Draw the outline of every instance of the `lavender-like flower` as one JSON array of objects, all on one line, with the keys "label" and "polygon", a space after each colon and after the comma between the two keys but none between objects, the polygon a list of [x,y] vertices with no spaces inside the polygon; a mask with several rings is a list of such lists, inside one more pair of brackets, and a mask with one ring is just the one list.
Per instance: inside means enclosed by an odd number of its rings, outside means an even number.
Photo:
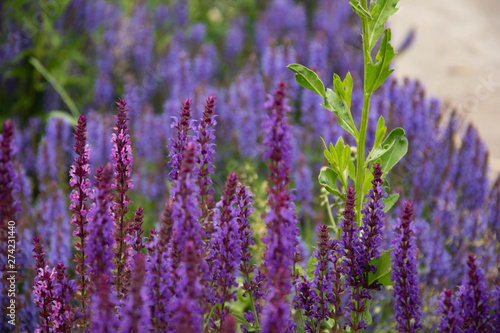
[{"label": "lavender-like flower", "polygon": [[138,207],[134,213],[134,218],[131,224],[129,234],[129,242],[135,254],[140,253],[145,246],[144,242],[144,238],[142,237],[143,229],[142,224],[143,226],[143,220],[144,216],[142,207]]},{"label": "lavender-like flower", "polygon": [[122,98],[116,103],[119,113],[115,117],[117,121],[111,140],[113,146],[110,158],[113,160],[114,172],[114,181],[111,187],[115,190],[113,200],[113,205],[111,209],[113,220],[114,218],[115,230],[114,237],[116,242],[114,250],[115,256],[113,260],[115,264],[114,279],[118,299],[125,297],[130,280],[130,254],[129,250],[130,246],[126,241],[129,230],[129,221],[126,217],[129,207],[130,199],[127,194],[128,189],[133,189],[131,176],[133,160],[130,135],[127,123],[128,120],[126,103]]},{"label": "lavender-like flower", "polygon": [[463,319],[462,315],[460,311],[460,305],[457,301],[453,296],[453,291],[450,289],[446,289],[441,295],[439,300],[438,315],[441,317],[438,327],[440,333],[448,333],[461,332],[462,322],[463,324]]},{"label": "lavender-like flower", "polygon": [[74,280],[67,281],[68,276],[66,273],[66,268],[62,262],[59,262],[55,268],[55,273],[53,293],[52,311],[51,320],[53,327],[53,331],[64,333],[72,330],[73,324],[78,316],[71,304],[71,300],[76,292],[77,288]]},{"label": "lavender-like flower", "polygon": [[385,187],[382,187],[383,182],[382,178],[382,168],[379,163],[375,163],[373,167],[374,169],[373,174],[374,178],[372,182],[373,187],[367,196],[367,200],[365,203],[365,208],[360,212],[363,214],[362,239],[365,255],[365,261],[368,266],[366,270],[375,273],[376,271],[376,266],[369,264],[370,260],[379,258],[380,254],[379,248],[381,243],[382,234],[382,230],[384,226],[384,219],[386,215],[383,210],[385,207],[382,201],[388,195],[385,191]]},{"label": "lavender-like flower", "polygon": [[268,234],[263,240],[267,246],[264,256],[264,260],[266,264],[267,287],[269,291],[267,295],[267,302],[262,312],[264,316],[262,320],[262,332],[274,332],[282,330],[286,327],[290,327],[290,315],[288,297],[292,287],[291,282],[293,259],[296,255],[299,235],[292,196],[288,187],[291,169],[291,134],[285,113],[288,108],[286,104],[286,83],[279,83],[271,103],[272,115],[264,122],[263,126],[265,133],[264,144],[266,148],[263,159],[269,159],[270,174],[268,191],[269,195],[268,205],[269,209],[265,214],[264,219],[267,225]]},{"label": "lavender-like flower", "polygon": [[342,231],[340,245],[345,257],[344,264],[344,272],[347,284],[351,287],[351,293],[349,309],[354,315],[347,319],[352,331],[357,332],[366,327],[364,320],[361,316],[366,309],[365,300],[371,298],[365,286],[365,280],[364,276],[366,264],[366,260],[363,245],[359,237],[359,228],[355,220],[355,191],[353,187],[349,186],[346,193],[343,216],[341,223]]},{"label": "lavender-like flower", "polygon": [[91,192],[91,184],[88,177],[90,169],[89,163],[90,154],[86,139],[86,130],[87,124],[86,117],[82,115],[78,120],[78,124],[75,128],[74,139],[75,137],[74,149],[76,156],[70,171],[70,185],[73,189],[70,195],[70,209],[72,212],[70,223],[77,225],[72,235],[80,238],[75,243],[76,252],[75,257],[76,266],[75,270],[78,276],[78,292],[75,298],[81,302],[81,308],[83,316],[82,326],[86,328],[87,322],[86,314],[87,312],[87,303],[88,291],[87,285],[88,281],[87,270],[87,256],[85,252],[87,238],[88,234],[87,225],[87,214],[89,210],[89,205],[87,202]]},{"label": "lavender-like flower", "polygon": [[241,261],[241,239],[239,234],[238,213],[235,208],[238,201],[236,194],[236,190],[238,185],[237,173],[231,172],[226,181],[224,192],[215,212],[215,218],[214,231],[209,248],[209,253],[206,260],[211,264],[211,270],[210,274],[215,291],[213,302],[215,307],[215,302],[221,305],[216,314],[220,318],[219,329],[224,322],[228,309],[225,304],[236,299],[236,288],[237,286],[235,273]]},{"label": "lavender-like flower", "polygon": [[187,99],[182,102],[181,112],[180,110],[179,119],[173,117],[174,120],[171,126],[172,128],[176,128],[177,132],[177,139],[171,138],[168,146],[170,162],[168,162],[168,166],[172,168],[169,174],[170,176],[169,180],[173,181],[178,178],[181,167],[184,149],[185,150],[190,137],[189,132],[192,128],[191,113],[192,100]]},{"label": "lavender-like flower", "polygon": [[[198,167],[198,177],[197,184],[200,189],[199,204],[202,210],[201,217],[202,221],[206,220],[209,214],[212,207],[210,207],[213,202],[213,197],[214,191],[212,185],[212,180],[211,176],[214,172],[214,165],[215,155],[214,142],[215,138],[212,127],[216,125],[215,114],[214,116],[215,100],[214,95],[210,95],[206,102],[202,118],[196,132],[197,136],[196,140],[197,144],[197,151],[198,159],[197,163]],[[207,220],[205,223],[205,228],[210,235],[211,228]]]},{"label": "lavender-like flower", "polygon": [[[315,318],[315,307],[317,307],[317,303],[320,301],[316,292],[311,282],[307,278],[302,276],[300,282],[298,282],[296,287],[298,296],[295,301],[295,307],[302,311],[306,318],[305,319],[304,327],[305,331],[310,333],[315,332],[315,323],[313,319]],[[320,324],[318,322],[318,327]]]},{"label": "lavender-like flower", "polygon": [[488,319],[490,312],[490,305],[486,288],[486,282],[482,270],[479,266],[475,256],[472,252],[468,257],[467,262],[468,269],[466,278],[463,284],[463,290],[460,296],[461,297],[463,316],[463,324],[462,328],[465,333],[486,332],[492,332],[491,324]]},{"label": "lavender-like flower", "polygon": [[403,215],[394,227],[394,231],[395,235],[393,240],[394,250],[391,254],[393,265],[393,270],[391,275],[391,279],[394,283],[393,295],[395,299],[395,317],[397,322],[396,328],[399,332],[412,333],[424,327],[420,323],[421,316],[418,286],[418,277],[416,255],[416,241],[412,224],[413,218],[413,206],[409,200],[404,205]]},{"label": "lavender-like flower", "polygon": [[3,125],[3,132],[0,144],[0,221],[1,233],[3,234],[7,229],[6,222],[14,218],[17,212],[21,211],[20,203],[15,200],[14,193],[20,191],[20,186],[18,178],[12,166],[12,155],[13,153],[12,142],[14,138],[14,127],[11,120],[7,119]]},{"label": "lavender-like flower", "polygon": [[115,313],[118,306],[118,301],[116,297],[116,293],[110,282],[111,276],[107,275],[96,276],[95,287],[96,292],[91,297],[90,308],[92,315],[90,325],[91,331],[97,333],[113,333],[119,331],[120,326],[120,322],[117,315]]},{"label": "lavender-like flower", "polygon": [[147,287],[144,282],[145,278],[145,262],[144,255],[138,253],[135,258],[134,265],[134,272],[131,283],[131,288],[128,296],[129,296],[120,314],[122,319],[121,330],[123,332],[134,332],[143,333],[150,332],[151,325],[150,306],[148,299],[148,292]]},{"label": "lavender-like flower", "polygon": [[33,290],[34,302],[40,309],[39,313],[40,323],[37,331],[44,332],[49,332],[49,329],[52,328],[52,319],[53,311],[52,304],[54,297],[53,282],[55,278],[54,270],[50,270],[48,266],[45,265],[45,261],[43,249],[44,245],[38,237],[34,237],[33,242],[34,247],[33,251],[35,254],[34,256],[36,260],[37,274],[35,278]]},{"label": "lavender-like flower", "polygon": [[95,186],[96,189],[93,196],[93,204],[89,213],[89,218],[91,226],[91,230],[89,239],[86,249],[88,260],[87,274],[92,278],[103,277],[108,277],[107,283],[111,283],[111,274],[114,267],[112,260],[114,256],[113,249],[115,242],[113,237],[114,227],[110,211],[112,204],[111,184],[113,179],[113,166],[108,162],[104,168],[99,168],[96,173],[95,177],[96,181]]}]

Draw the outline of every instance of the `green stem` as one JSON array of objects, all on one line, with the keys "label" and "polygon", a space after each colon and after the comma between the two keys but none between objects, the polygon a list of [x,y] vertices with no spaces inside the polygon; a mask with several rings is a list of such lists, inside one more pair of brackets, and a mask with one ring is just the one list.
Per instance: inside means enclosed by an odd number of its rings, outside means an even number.
[{"label": "green stem", "polygon": [[[371,92],[367,92],[366,81],[367,83],[367,67],[371,60],[371,56],[369,51],[368,28],[368,20],[364,18],[361,18],[362,26],[362,34],[364,58],[364,87],[362,115],[359,133],[359,138],[357,144],[356,180],[355,187],[357,197],[356,204],[356,217],[359,223],[361,223],[361,212],[364,192],[363,194],[365,151],[365,145],[369,111]],[[367,9],[366,0],[362,0],[361,3],[363,8]]]}]

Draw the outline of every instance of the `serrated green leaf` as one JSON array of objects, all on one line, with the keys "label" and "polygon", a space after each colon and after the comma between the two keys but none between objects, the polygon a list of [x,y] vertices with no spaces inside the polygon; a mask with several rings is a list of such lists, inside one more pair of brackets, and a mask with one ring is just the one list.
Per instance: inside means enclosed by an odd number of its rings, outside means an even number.
[{"label": "serrated green leaf", "polygon": [[325,89],[324,84],[315,72],[304,66],[299,64],[291,64],[287,66],[291,71],[295,73],[295,79],[301,86],[314,92],[323,98],[323,100],[326,100]]},{"label": "serrated green leaf", "polygon": [[396,6],[400,0],[378,0],[375,6],[370,5],[371,10],[371,14],[373,18],[369,26],[368,32],[369,38],[369,51],[371,51],[374,47],[381,36],[385,28],[385,24],[389,17],[393,15],[398,10]]},{"label": "serrated green leaf", "polygon": [[376,160],[382,156],[388,151],[391,149],[394,144],[394,142],[393,142],[388,145],[383,144],[374,149],[370,154],[370,159],[369,157],[368,162],[370,162]]},{"label": "serrated green leaf", "polygon": [[394,70],[390,68],[390,64],[396,54],[392,46],[389,42],[391,37],[390,29],[386,29],[384,36],[381,43],[379,51],[376,57],[376,64],[369,63],[367,64],[366,87],[367,92],[372,92],[376,90],[388,77]]},{"label": "serrated green leaf", "polygon": [[358,14],[359,16],[367,19],[372,20],[372,16],[370,14],[361,4],[359,0],[349,0],[351,6],[354,12]]},{"label": "serrated green leaf", "polygon": [[387,129],[387,128],[385,125],[385,119],[382,117],[384,116],[380,116],[378,121],[377,124],[376,131],[376,135],[374,143],[374,148],[377,148],[383,140],[383,139],[385,136]]},{"label": "serrated green leaf", "polygon": [[388,173],[401,159],[408,151],[408,141],[405,136],[405,131],[401,128],[396,128],[389,134],[382,144],[382,146],[390,146],[390,148],[382,155],[378,159],[381,165],[384,176],[385,177]]},{"label": "serrated green leaf", "polygon": [[392,194],[387,197],[383,200],[384,207],[383,211],[387,213],[397,202],[399,198],[399,194],[397,192],[396,194]]},{"label": "serrated green leaf", "polygon": [[393,285],[391,280],[392,264],[390,253],[394,250],[390,250],[386,251],[377,259],[372,259],[369,264],[375,265],[377,268],[375,275],[370,271],[368,274],[368,285],[372,284],[376,281],[385,286],[389,286]]},{"label": "serrated green leaf", "polygon": [[326,103],[321,106],[332,112],[337,116],[339,125],[348,132],[355,137],[356,140],[358,140],[358,132],[351,115],[349,110],[346,105],[342,105],[341,101],[339,100],[334,91],[328,88],[326,94]]}]

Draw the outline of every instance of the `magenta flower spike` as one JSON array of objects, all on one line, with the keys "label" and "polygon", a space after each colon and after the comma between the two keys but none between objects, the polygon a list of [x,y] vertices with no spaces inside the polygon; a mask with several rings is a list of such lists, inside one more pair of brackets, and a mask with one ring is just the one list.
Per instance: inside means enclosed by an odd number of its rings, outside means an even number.
[{"label": "magenta flower spike", "polygon": [[128,190],[133,189],[132,172],[133,157],[132,153],[131,140],[127,123],[129,119],[127,115],[128,110],[125,101],[120,98],[117,104],[118,115],[115,115],[116,123],[112,136],[111,141],[113,145],[110,157],[113,161],[114,173],[114,180],[111,186],[114,190],[113,203],[111,210],[114,221],[115,227],[114,237],[115,241],[114,254],[115,252],[114,260],[115,268],[113,277],[118,299],[126,297],[128,288],[130,281],[130,267],[131,263],[130,252],[130,246],[126,240],[130,230],[130,222],[126,216],[129,209],[130,199],[127,194]]},{"label": "magenta flower spike", "polygon": [[75,225],[75,229],[73,233],[78,239],[75,243],[75,258],[76,266],[75,270],[78,277],[78,292],[75,298],[81,303],[82,319],[82,326],[86,328],[87,322],[88,283],[87,268],[87,264],[86,243],[89,232],[87,227],[88,223],[87,214],[90,207],[88,202],[91,191],[91,185],[89,177],[90,168],[89,164],[90,154],[86,136],[87,132],[87,118],[83,115],[78,118],[78,125],[75,126],[74,139],[75,137],[74,149],[76,156],[70,171],[70,185],[73,189],[70,195],[70,208],[72,215],[70,222]]}]

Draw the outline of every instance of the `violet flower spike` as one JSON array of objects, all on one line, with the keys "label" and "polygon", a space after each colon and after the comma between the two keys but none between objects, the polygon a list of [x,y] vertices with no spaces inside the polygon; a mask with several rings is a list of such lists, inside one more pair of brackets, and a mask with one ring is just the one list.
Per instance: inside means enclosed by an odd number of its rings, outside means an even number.
[{"label": "violet flower spike", "polygon": [[87,271],[89,276],[93,278],[104,276],[110,278],[114,268],[113,259],[114,255],[113,250],[115,240],[113,237],[114,229],[113,220],[111,216],[110,209],[112,205],[112,191],[111,186],[113,178],[113,166],[108,162],[104,168],[99,168],[96,173],[95,178],[96,179],[94,197],[94,202],[89,213],[91,217],[91,223],[92,227],[87,245],[88,267]]},{"label": "violet flower spike", "polygon": [[462,328],[465,333],[484,332],[492,332],[491,324],[489,320],[490,308],[491,308],[486,289],[486,281],[482,271],[476,259],[475,255],[471,253],[468,257],[467,262],[468,269],[467,276],[463,285],[464,287],[461,296],[463,316],[463,324]]},{"label": "violet flower spike", "polygon": [[290,280],[294,259],[298,253],[297,249],[299,233],[296,216],[294,212],[295,207],[292,201],[293,197],[288,187],[291,169],[291,133],[285,113],[288,109],[286,102],[286,83],[278,83],[278,88],[275,92],[272,100],[267,105],[271,107],[272,114],[262,125],[265,131],[264,144],[266,148],[263,159],[269,159],[270,174],[268,191],[269,195],[268,205],[269,209],[264,216],[268,231],[267,235],[263,240],[267,246],[264,258],[266,265],[267,287],[269,291],[267,295],[267,302],[262,312],[264,316],[262,320],[262,332],[273,332],[282,330],[290,327],[291,321],[288,300],[292,287]]},{"label": "violet flower spike", "polygon": [[[215,104],[215,99],[214,95],[210,95],[206,101],[203,115],[196,132],[197,136],[196,140],[197,144],[198,166],[198,177],[197,184],[200,189],[200,195],[199,200],[202,211],[201,216],[202,222],[208,217],[210,209],[209,205],[213,200],[214,190],[212,186],[212,180],[211,176],[214,172],[215,151],[214,146],[215,137],[213,128],[216,124],[214,112]],[[210,228],[207,224],[205,227],[210,235]]]},{"label": "violet flower spike", "polygon": [[396,326],[397,332],[412,333],[424,327],[419,323],[422,315],[420,309],[421,304],[419,298],[416,248],[416,239],[414,235],[413,218],[413,206],[409,200],[404,205],[403,215],[394,227],[394,238],[393,242],[394,250],[391,254],[393,265],[393,270],[391,274],[391,279],[394,283],[393,295],[395,299],[395,317],[397,322]]},{"label": "violet flower spike", "polygon": [[448,333],[461,332],[461,329],[463,321],[463,317],[461,311],[459,302],[454,298],[452,289],[446,289],[441,295],[439,299],[438,315],[441,317],[438,327],[440,333]]},{"label": "violet flower spike", "polygon": [[221,304],[216,313],[220,320],[220,328],[223,324],[228,310],[225,305],[231,301],[236,301],[236,289],[238,285],[236,281],[235,273],[241,262],[241,241],[239,233],[238,212],[235,208],[237,207],[238,199],[236,195],[236,191],[238,184],[237,173],[231,172],[226,180],[225,187],[221,200],[217,205],[217,209],[214,215],[215,222],[214,231],[209,248],[209,253],[206,260],[212,264],[210,274],[215,291],[214,299],[211,302]]},{"label": "violet flower spike", "polygon": [[172,182],[178,178],[181,167],[183,157],[183,153],[190,139],[190,130],[192,129],[191,112],[192,101],[189,99],[185,99],[182,103],[179,119],[173,117],[174,120],[171,126],[177,130],[177,135],[176,139],[170,137],[170,142],[168,145],[170,162],[168,162],[168,166],[172,168],[169,174],[169,180]]},{"label": "violet flower spike", "polygon": [[130,222],[126,217],[129,208],[130,200],[127,194],[128,189],[133,189],[131,174],[132,170],[133,158],[132,154],[131,141],[127,124],[128,121],[126,103],[122,98],[116,103],[119,113],[115,117],[117,121],[112,135],[111,142],[113,145],[110,157],[113,161],[114,171],[114,180],[112,187],[114,190],[113,205],[111,209],[113,220],[114,218],[115,230],[114,237],[116,241],[114,251],[115,255],[114,260],[115,265],[114,278],[114,283],[116,287],[118,300],[126,297],[127,289],[130,282],[130,254],[129,250],[130,246],[126,241],[128,235],[130,230],[129,226]]},{"label": "violet flower spike", "polygon": [[348,323],[352,332],[358,332],[367,327],[361,314],[365,311],[365,300],[371,297],[365,287],[365,281],[364,277],[366,264],[365,256],[361,241],[358,236],[359,234],[359,228],[355,220],[355,192],[354,187],[349,186],[347,190],[343,216],[341,223],[342,231],[340,243],[344,256],[344,272],[347,284],[351,287],[351,292],[350,303],[348,308],[355,316],[348,316]]},{"label": "violet flower spike", "polygon": [[87,229],[87,213],[89,209],[88,201],[91,191],[91,185],[89,177],[90,168],[89,164],[90,154],[86,138],[87,124],[86,117],[83,115],[78,118],[78,125],[75,126],[74,139],[75,137],[74,149],[76,156],[70,171],[70,185],[73,189],[70,195],[70,209],[72,212],[70,223],[77,225],[72,235],[80,238],[75,243],[75,258],[76,266],[75,270],[78,276],[78,292],[76,298],[81,304],[81,308],[83,316],[82,324],[83,328],[87,326],[87,320],[86,316],[87,310],[88,285],[87,266],[86,242],[89,233]]}]

